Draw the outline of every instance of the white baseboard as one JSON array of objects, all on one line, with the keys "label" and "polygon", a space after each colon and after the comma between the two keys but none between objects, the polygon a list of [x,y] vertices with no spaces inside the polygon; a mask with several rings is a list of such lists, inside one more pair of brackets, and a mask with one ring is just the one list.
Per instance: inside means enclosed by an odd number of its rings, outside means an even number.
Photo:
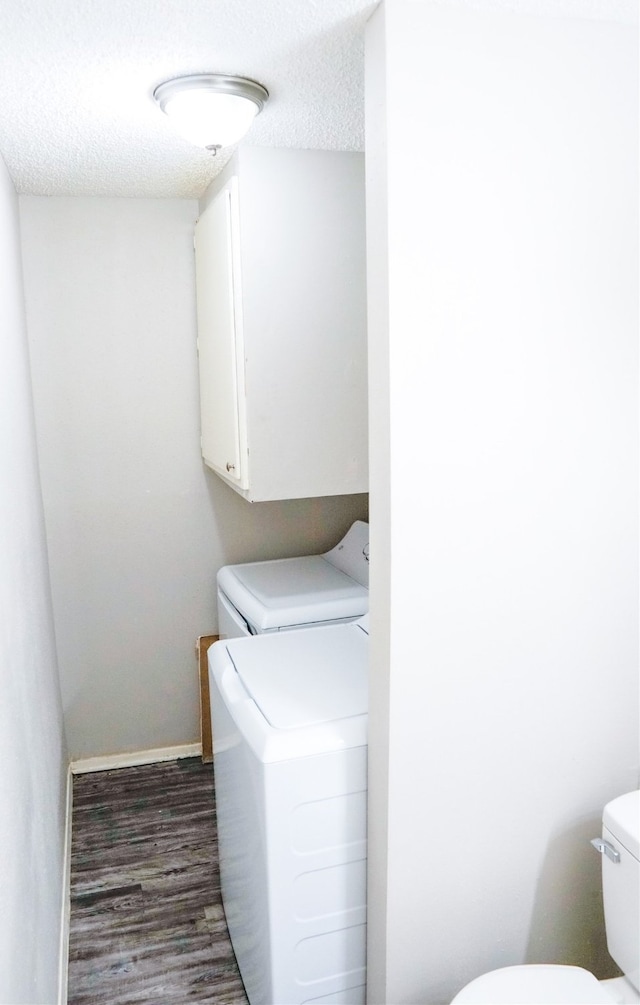
[{"label": "white baseboard", "polygon": [[72,801],[73,793],[71,765],[69,765],[66,783],[66,802],[63,865],[61,909],[59,967],[58,998],[58,1005],[66,1005],[68,988],[68,964],[70,917],[70,884],[71,862],[72,812]]},{"label": "white baseboard", "polygon": [[73,774],[77,774],[121,768],[191,757],[201,756],[202,752],[201,742],[170,747],[158,748],[134,752],[99,756],[81,759],[73,760],[70,767]]}]

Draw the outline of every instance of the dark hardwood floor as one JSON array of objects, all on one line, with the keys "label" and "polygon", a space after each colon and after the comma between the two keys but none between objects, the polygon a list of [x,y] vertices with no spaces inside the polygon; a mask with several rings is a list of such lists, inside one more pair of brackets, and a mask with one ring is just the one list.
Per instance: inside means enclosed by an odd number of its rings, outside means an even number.
[{"label": "dark hardwood floor", "polygon": [[196,1003],[222,1005],[248,1005],[228,935],[220,895],[212,767],[195,758],[169,762],[75,776],[73,784],[70,951],[68,1005],[129,1005],[135,1003]]}]

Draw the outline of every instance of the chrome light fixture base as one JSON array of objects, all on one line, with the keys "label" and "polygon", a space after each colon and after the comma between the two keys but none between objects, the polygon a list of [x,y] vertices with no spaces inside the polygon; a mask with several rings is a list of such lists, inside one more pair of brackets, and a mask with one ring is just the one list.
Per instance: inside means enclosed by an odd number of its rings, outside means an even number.
[{"label": "chrome light fixture base", "polygon": [[178,132],[193,142],[215,152],[221,147],[234,144],[246,133],[256,115],[261,112],[269,96],[268,91],[259,83],[248,78],[221,74],[207,73],[174,78],[158,85],[153,92],[153,97],[160,107],[173,121]]}]

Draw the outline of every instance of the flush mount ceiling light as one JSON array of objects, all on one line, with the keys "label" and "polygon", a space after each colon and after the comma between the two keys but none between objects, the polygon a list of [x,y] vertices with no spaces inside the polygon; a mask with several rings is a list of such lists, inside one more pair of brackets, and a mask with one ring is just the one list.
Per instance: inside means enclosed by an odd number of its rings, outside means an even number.
[{"label": "flush mount ceiling light", "polygon": [[156,87],[153,95],[163,112],[169,116],[177,131],[188,140],[215,153],[219,148],[235,144],[245,135],[255,117],[262,109],[268,98],[268,91],[259,83],[246,78],[211,73],[179,77],[165,82]]}]

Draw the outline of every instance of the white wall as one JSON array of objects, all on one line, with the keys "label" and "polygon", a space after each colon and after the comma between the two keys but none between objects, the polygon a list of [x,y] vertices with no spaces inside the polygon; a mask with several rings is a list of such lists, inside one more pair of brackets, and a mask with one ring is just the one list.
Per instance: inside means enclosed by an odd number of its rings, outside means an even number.
[{"label": "white wall", "polygon": [[17,198],[3,162],[0,158],[0,472],[0,764],[0,1002],[10,1005],[56,1002],[58,995],[63,890],[67,765],[50,598],[43,516],[37,464],[21,273]]},{"label": "white wall", "polygon": [[216,632],[215,574],[227,562],[309,553],[331,546],[356,518],[366,516],[366,498],[361,496],[249,505],[205,468],[200,457],[192,232],[198,209],[196,202],[177,200],[21,197],[26,292],[38,437],[65,716],[71,756],[77,758],[192,743],[199,740],[197,673],[194,651],[197,636]]},{"label": "white wall", "polygon": [[467,980],[493,967],[528,961],[581,963],[602,976],[611,968],[603,946],[598,857],[589,846],[605,801],[638,785],[638,479],[637,32],[627,4],[616,4],[617,21],[606,21],[607,5],[551,4],[439,3],[391,0],[374,14],[368,38],[367,112],[369,268],[385,291],[371,284],[371,388],[388,386],[390,445],[375,438],[372,396],[371,486],[372,564],[373,648],[369,930],[370,1002],[446,1003]]}]

